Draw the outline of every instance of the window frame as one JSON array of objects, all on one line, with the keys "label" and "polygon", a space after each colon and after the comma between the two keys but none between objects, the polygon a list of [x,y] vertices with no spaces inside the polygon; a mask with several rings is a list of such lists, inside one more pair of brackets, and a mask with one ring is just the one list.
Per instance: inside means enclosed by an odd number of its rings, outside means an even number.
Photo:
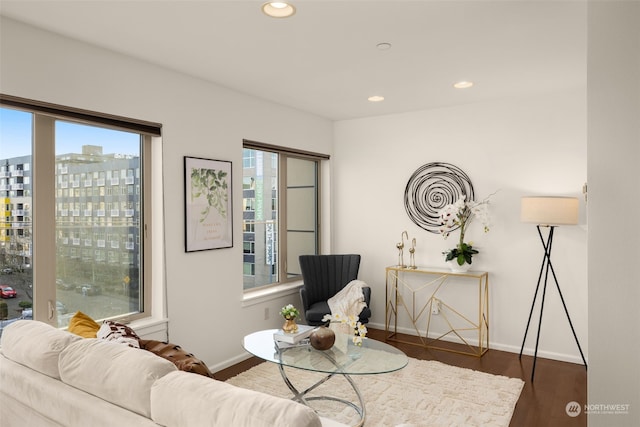
[{"label": "window frame", "polygon": [[[277,184],[278,202],[277,210],[278,214],[278,232],[276,236],[277,246],[277,255],[278,281],[263,285],[245,289],[243,283],[243,291],[245,295],[278,287],[301,280],[301,275],[288,277],[287,254],[287,179],[287,158],[294,158],[316,162],[316,234],[316,253],[321,253],[322,244],[321,240],[323,223],[321,214],[322,210],[321,202],[322,186],[322,161],[331,159],[329,155],[270,144],[244,139],[242,150],[249,149],[278,154],[278,180]],[[243,218],[243,237],[245,227]],[[245,269],[243,265],[243,277]],[[247,254],[243,252],[243,257]]]},{"label": "window frame", "polygon": [[153,246],[152,235],[149,231],[152,227],[153,186],[152,179],[153,150],[152,145],[153,137],[161,137],[161,124],[32,100],[4,94],[0,94],[0,107],[4,107],[27,112],[33,115],[31,171],[32,175],[32,248],[33,318],[50,324],[57,327],[56,292],[55,280],[49,279],[56,276],[56,216],[46,212],[56,212],[56,184],[55,121],[59,120],[92,126],[137,133],[141,135],[141,161],[140,165],[142,181],[140,234],[142,240],[140,254],[140,277],[143,301],[139,313],[116,316],[112,318],[125,322],[152,317],[153,286],[152,273]]}]

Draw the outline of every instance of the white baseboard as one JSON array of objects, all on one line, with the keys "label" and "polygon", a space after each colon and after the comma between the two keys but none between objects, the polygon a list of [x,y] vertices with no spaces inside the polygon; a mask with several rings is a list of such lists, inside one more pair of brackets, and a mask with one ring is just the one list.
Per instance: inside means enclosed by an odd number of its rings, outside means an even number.
[{"label": "white baseboard", "polygon": [[[539,348],[537,357],[541,358],[545,358],[560,361],[578,364],[582,365],[583,363],[582,358],[578,355],[572,355],[561,353],[552,352],[546,351],[541,351]],[[508,345],[502,344],[495,344],[490,342],[490,348],[503,351],[519,354],[520,350],[519,346]],[[526,347],[522,350],[524,355],[533,356],[535,349],[533,348]]]},{"label": "white baseboard", "polygon": [[[578,364],[583,364],[582,359],[578,356],[566,354],[539,350],[538,357]],[[243,352],[243,353],[214,365],[208,367],[212,373],[225,369],[252,357],[249,353]],[[489,349],[504,351],[519,354],[521,347],[507,344],[498,343],[489,341]],[[415,335],[415,330],[407,328],[398,327],[398,332],[409,335]],[[375,329],[384,330],[386,325],[372,322],[366,325]],[[533,357],[534,349],[525,347],[522,353]],[[445,337],[441,340],[453,342],[460,342],[456,340]]]},{"label": "white baseboard", "polygon": [[[583,364],[582,358],[578,355],[573,355],[539,350],[538,351],[538,357],[579,364]],[[516,346],[508,344],[498,343],[491,341],[489,343],[489,348],[491,349],[520,354],[520,346]],[[416,336],[415,330],[408,328],[398,327],[397,329],[399,333]],[[385,330],[385,324],[372,323],[367,324],[375,329]],[[533,348],[525,347],[522,354],[533,356],[535,349]],[[442,340],[445,341],[460,343],[460,341],[456,339],[448,337],[443,337]],[[440,334],[434,334],[429,338],[435,338]],[[419,332],[424,335],[424,330]]]},{"label": "white baseboard", "polygon": [[209,370],[213,373],[227,368],[239,363],[252,357],[252,355],[244,351],[243,353],[214,365],[208,366]]}]

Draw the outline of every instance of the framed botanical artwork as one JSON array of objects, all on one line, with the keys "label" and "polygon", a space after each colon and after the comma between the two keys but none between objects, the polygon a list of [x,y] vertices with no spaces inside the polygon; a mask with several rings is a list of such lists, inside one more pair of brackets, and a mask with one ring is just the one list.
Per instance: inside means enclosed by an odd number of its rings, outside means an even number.
[{"label": "framed botanical artwork", "polygon": [[231,185],[232,173],[232,163],[228,161],[213,160],[184,156],[185,182],[185,251],[189,252],[225,248],[233,247],[232,198],[232,189]]}]

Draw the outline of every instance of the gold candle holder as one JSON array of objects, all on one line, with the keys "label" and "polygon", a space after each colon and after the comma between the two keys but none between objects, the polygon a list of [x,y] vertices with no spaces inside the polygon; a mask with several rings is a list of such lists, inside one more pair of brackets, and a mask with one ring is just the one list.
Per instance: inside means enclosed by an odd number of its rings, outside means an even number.
[{"label": "gold candle holder", "polygon": [[398,255],[398,262],[397,267],[404,268],[408,266],[404,264],[403,255],[404,243],[404,239],[405,235],[408,241],[408,235],[407,231],[403,231],[401,235],[401,242],[400,242],[395,245],[399,252]]},{"label": "gold candle holder", "polygon": [[416,238],[412,238],[412,245],[410,249],[409,248],[410,258],[409,269],[417,269],[417,267],[415,263],[415,254]]}]

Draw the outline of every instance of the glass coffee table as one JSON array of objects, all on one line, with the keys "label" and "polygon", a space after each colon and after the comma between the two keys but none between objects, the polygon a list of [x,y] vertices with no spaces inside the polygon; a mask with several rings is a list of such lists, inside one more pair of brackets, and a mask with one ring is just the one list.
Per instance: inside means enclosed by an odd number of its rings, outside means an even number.
[{"label": "glass coffee table", "polygon": [[[336,342],[331,349],[323,351],[316,350],[308,344],[297,345],[281,349],[274,340],[273,336],[277,329],[257,331],[244,337],[243,342],[244,349],[253,355],[267,361],[277,364],[281,375],[285,383],[293,394],[292,400],[297,401],[311,407],[309,401],[320,400],[327,400],[339,402],[354,409],[359,416],[359,421],[355,426],[363,426],[366,416],[365,406],[361,393],[351,376],[379,374],[396,371],[406,366],[409,358],[400,350],[383,342],[365,338],[361,346],[356,346],[349,335],[336,333]],[[329,396],[309,396],[307,395],[336,375],[343,377],[351,386],[357,397],[358,403],[339,397]],[[288,377],[284,367],[299,369],[328,374],[316,383],[302,391],[297,390]]]}]

